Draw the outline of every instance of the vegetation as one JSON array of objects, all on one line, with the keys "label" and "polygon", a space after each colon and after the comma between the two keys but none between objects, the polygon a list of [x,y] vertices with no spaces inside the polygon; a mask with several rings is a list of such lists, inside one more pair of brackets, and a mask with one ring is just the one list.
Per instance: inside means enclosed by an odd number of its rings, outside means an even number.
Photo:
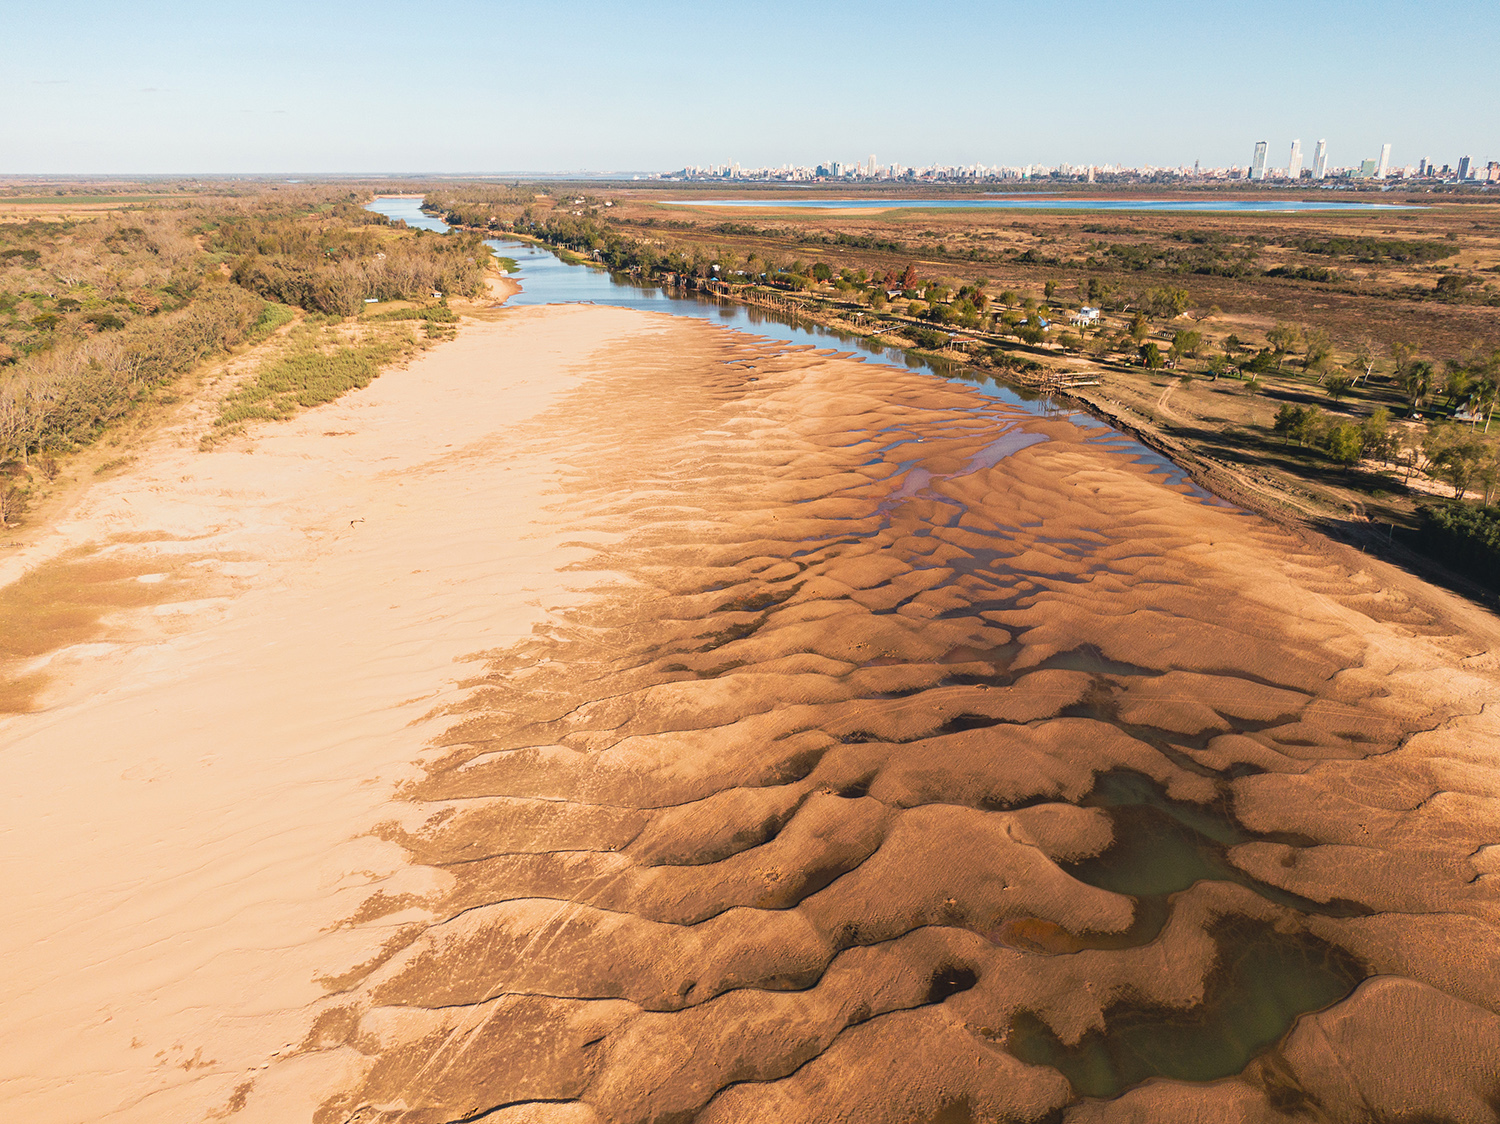
[{"label": "vegetation", "polygon": [[1453,502],[1441,504],[1424,504],[1419,509],[1421,524],[1413,543],[1420,549],[1441,560],[1451,568],[1475,580],[1489,589],[1500,592],[1500,508],[1470,503]]},{"label": "vegetation", "polygon": [[[0,463],[12,457],[24,463],[40,448],[64,451],[86,443],[152,391],[206,358],[269,337],[302,312],[343,317],[362,311],[366,298],[430,301],[433,291],[473,296],[481,291],[489,252],[480,239],[393,230],[383,217],[363,209],[349,192],[309,191],[214,203],[165,203],[89,221],[0,225]],[[451,321],[452,312],[444,311],[393,314]]]},{"label": "vegetation", "polygon": [[[344,188],[267,189],[213,198],[144,197],[86,220],[0,224],[0,517],[12,523],[24,509],[38,469],[87,444],[144,402],[170,400],[169,383],[206,360],[266,340],[303,318],[311,328],[295,328],[289,350],[226,400],[220,426],[281,416],[365,383],[411,339],[409,329],[374,325],[357,339],[321,330],[363,311],[368,300],[431,302],[435,295],[478,296],[491,256],[481,237],[411,231],[363,208],[357,195]],[[430,338],[448,333],[457,314],[445,306],[387,311],[383,320],[422,320]]]},{"label": "vegetation", "polygon": [[331,343],[315,328],[307,328],[297,337],[285,354],[259,368],[253,377],[225,398],[215,424],[219,427],[236,426],[252,420],[280,420],[291,416],[299,410],[332,401],[348,391],[368,385],[383,366],[401,353],[400,344],[385,338],[354,344]]}]

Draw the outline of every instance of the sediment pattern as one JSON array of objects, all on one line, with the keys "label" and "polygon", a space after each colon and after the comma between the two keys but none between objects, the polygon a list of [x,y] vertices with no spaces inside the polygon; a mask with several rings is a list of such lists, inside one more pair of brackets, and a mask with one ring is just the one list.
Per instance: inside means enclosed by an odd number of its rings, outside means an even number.
[{"label": "sediment pattern", "polygon": [[601,583],[587,607],[487,661],[391,837],[447,878],[439,898],[373,898],[353,923],[392,928],[385,956],[336,982],[306,1049],[358,1052],[364,1081],[322,1106],[319,1121],[705,1121],[1493,1119],[1500,1100],[1500,912],[1494,661],[1428,607],[1383,585],[1353,560],[1204,496],[1086,418],[1037,417],[957,385],[826,354],[732,342],[708,327],[665,322],[660,336],[625,350],[534,432],[573,449],[555,506],[592,548]]}]

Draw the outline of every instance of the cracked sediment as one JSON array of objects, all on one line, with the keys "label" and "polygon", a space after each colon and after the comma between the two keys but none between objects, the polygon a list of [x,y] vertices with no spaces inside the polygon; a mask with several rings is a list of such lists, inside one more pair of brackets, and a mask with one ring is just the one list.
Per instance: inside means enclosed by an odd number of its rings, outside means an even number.
[{"label": "cracked sediment", "polygon": [[[414,364],[427,395],[464,412],[452,449],[420,459],[403,445],[438,431],[438,414],[366,453],[369,508],[393,513],[386,549],[349,560],[316,543],[284,580],[294,594],[310,568],[339,591],[319,627],[348,628],[374,648],[344,654],[388,668],[377,689],[283,697],[366,722],[360,751],[389,765],[354,773],[384,780],[328,828],[380,852],[377,874],[310,909],[345,945],[307,935],[292,960],[324,983],[287,996],[276,1029],[302,1027],[295,1047],[257,1068],[250,1030],[225,1062],[212,1024],[192,1025],[216,1063],[195,1083],[160,1083],[155,1104],[217,1104],[243,1120],[400,1121],[1100,1120],[1359,1120],[1424,1113],[1460,1120],[1492,1120],[1500,1091],[1497,727],[1493,619],[1382,565],[1208,499],[1133,458],[1087,419],[1036,416],[932,377],[730,335],[701,324],[604,308],[519,310]],[[410,407],[393,374],[337,405],[357,429]],[[53,690],[56,737],[94,713],[61,676]],[[547,392],[503,425],[509,365]],[[226,605],[275,607],[292,593],[253,577]],[[320,420],[265,444],[316,461]],[[499,540],[538,543],[525,566],[485,557]],[[368,614],[388,601],[405,606],[389,645]],[[530,492],[505,495],[506,465],[524,466]]]}]

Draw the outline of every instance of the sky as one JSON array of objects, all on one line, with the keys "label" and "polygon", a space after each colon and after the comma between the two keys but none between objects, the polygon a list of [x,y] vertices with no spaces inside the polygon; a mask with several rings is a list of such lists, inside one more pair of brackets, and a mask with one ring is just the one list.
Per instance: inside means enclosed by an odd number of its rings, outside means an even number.
[{"label": "sky", "polygon": [[1255,140],[1269,141],[1272,165],[1284,165],[1292,138],[1300,138],[1307,163],[1318,138],[1327,138],[1331,166],[1357,164],[1391,142],[1393,165],[1500,159],[1500,101],[1493,93],[1495,59],[1500,56],[1500,3],[1495,0],[1135,0],[1075,0],[1071,3],[767,0],[753,2],[448,0],[445,4],[264,0],[250,6],[163,0],[0,1],[0,174],[454,173],[660,171],[734,160],[745,166],[862,161],[873,153],[882,164],[1249,164]]}]

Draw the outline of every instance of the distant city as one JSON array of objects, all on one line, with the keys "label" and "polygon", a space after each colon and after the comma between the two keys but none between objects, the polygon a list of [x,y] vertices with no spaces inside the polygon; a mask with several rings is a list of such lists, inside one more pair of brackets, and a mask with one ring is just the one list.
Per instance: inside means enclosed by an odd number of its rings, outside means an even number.
[{"label": "distant city", "polygon": [[1392,145],[1386,142],[1376,156],[1348,165],[1330,165],[1327,140],[1319,139],[1314,146],[1311,165],[1305,166],[1301,139],[1292,140],[1284,166],[1271,166],[1269,141],[1255,142],[1249,165],[1205,168],[1195,161],[1192,166],[1058,165],[1030,164],[1019,166],[973,164],[913,166],[878,163],[875,154],[851,164],[833,160],[811,167],[786,164],[774,167],[743,167],[737,163],[685,167],[677,171],[636,177],[672,181],[735,181],[790,182],[879,181],[948,183],[1046,180],[1091,183],[1196,182],[1235,182],[1277,183],[1289,186],[1304,183],[1327,187],[1388,185],[1397,182],[1463,185],[1500,184],[1500,162],[1489,161],[1482,166],[1468,154],[1443,165],[1424,156],[1416,164],[1392,165]]}]

